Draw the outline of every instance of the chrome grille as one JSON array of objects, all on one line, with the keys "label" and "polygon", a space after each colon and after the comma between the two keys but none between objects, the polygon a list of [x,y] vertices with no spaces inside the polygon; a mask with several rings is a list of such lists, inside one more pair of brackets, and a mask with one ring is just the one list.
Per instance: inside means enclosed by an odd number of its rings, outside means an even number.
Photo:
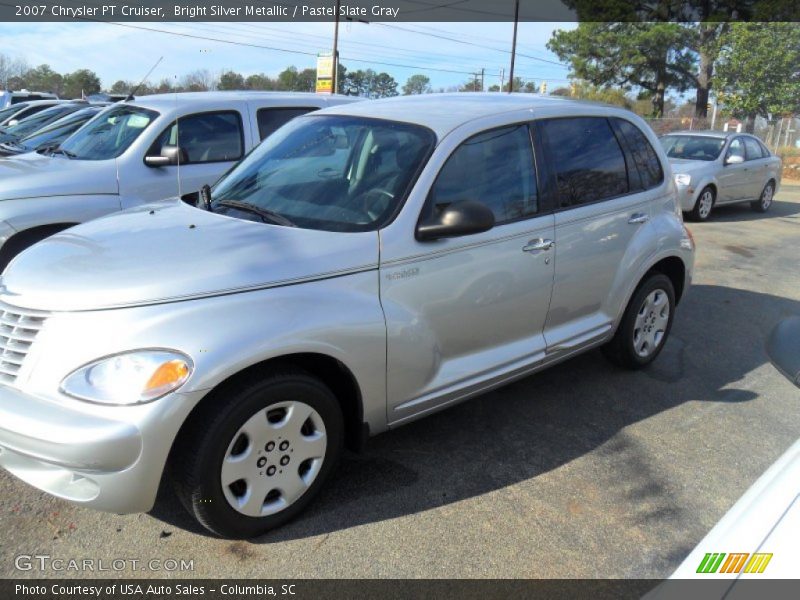
[{"label": "chrome grille", "polygon": [[47,318],[47,313],[22,309],[0,303],[0,383],[7,384],[13,384],[32,344]]}]

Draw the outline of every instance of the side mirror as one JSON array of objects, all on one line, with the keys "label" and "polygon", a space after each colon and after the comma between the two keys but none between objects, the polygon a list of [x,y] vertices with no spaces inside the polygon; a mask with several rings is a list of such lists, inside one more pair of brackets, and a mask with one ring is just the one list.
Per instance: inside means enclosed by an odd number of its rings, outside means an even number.
[{"label": "side mirror", "polygon": [[163,146],[160,155],[154,155],[146,156],[144,161],[147,166],[154,167],[174,166],[181,164],[186,164],[188,161],[188,156],[186,152],[183,148],[176,146]]},{"label": "side mirror", "polygon": [[740,164],[744,162],[744,158],[740,155],[730,155],[732,156],[728,156],[725,160],[725,165],[727,165]]},{"label": "side mirror", "polygon": [[496,224],[493,212],[483,203],[471,200],[465,200],[448,206],[437,216],[424,223],[417,224],[416,237],[418,241],[429,241],[447,237],[455,237],[479,233],[490,230]]},{"label": "side mirror", "polygon": [[766,347],[767,353],[774,367],[795,385],[800,387],[800,317],[791,317],[782,321],[773,329],[768,338]]}]

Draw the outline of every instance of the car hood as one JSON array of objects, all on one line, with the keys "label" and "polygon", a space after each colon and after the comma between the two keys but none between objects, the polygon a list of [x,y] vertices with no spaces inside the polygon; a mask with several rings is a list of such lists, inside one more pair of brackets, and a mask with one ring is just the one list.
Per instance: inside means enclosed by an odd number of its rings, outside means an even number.
[{"label": "car hood", "polygon": [[716,161],[684,160],[686,159],[669,159],[673,174],[691,174],[711,172],[711,171],[715,170]]},{"label": "car hood", "polygon": [[94,161],[86,160],[71,160],[63,156],[42,155],[32,152],[0,160],[0,200],[54,196],[103,194],[118,194],[117,172],[115,160]]},{"label": "car hood", "polygon": [[42,310],[88,310],[174,301],[295,283],[377,268],[378,258],[378,232],[346,233],[319,231],[266,224],[229,217],[192,207],[176,199],[150,204],[95,220],[64,231],[33,246],[16,257],[3,273],[0,300],[19,307]]}]

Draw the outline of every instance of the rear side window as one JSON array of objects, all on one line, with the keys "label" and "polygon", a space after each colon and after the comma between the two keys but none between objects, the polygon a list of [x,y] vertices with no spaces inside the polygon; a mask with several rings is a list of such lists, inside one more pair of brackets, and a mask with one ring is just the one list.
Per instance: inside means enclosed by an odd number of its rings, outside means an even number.
[{"label": "rear side window", "polygon": [[556,176],[560,207],[570,207],[595,202],[625,194],[629,191],[628,177],[625,160],[622,150],[607,120],[602,117],[577,117],[541,120],[540,124],[547,158]]},{"label": "rear side window", "polygon": [[315,107],[298,107],[296,108],[262,108],[257,111],[257,120],[260,139],[263,140],[290,120],[319,109]]},{"label": "rear side window", "polygon": [[744,141],[747,158],[747,160],[754,160],[759,159],[763,157],[761,147],[758,141],[752,138],[746,137]]},{"label": "rear side window", "polygon": [[478,134],[462,143],[447,160],[431,189],[428,200],[429,210],[440,210],[448,205],[465,200],[477,200],[492,209],[497,224],[516,220],[536,214],[538,210],[538,198],[530,134],[527,125],[515,125]]},{"label": "rear side window", "polygon": [[663,182],[663,171],[658,156],[644,134],[638,127],[626,120],[617,118],[613,120],[623,137],[631,155],[642,186],[635,186],[635,175],[631,174],[632,179],[630,183],[632,187],[645,190],[658,186]]},{"label": "rear side window", "polygon": [[159,155],[164,146],[179,146],[186,152],[187,158],[186,164],[235,161],[243,156],[243,134],[241,117],[237,111],[223,111],[196,114],[180,118],[167,127],[151,148],[147,155]]}]

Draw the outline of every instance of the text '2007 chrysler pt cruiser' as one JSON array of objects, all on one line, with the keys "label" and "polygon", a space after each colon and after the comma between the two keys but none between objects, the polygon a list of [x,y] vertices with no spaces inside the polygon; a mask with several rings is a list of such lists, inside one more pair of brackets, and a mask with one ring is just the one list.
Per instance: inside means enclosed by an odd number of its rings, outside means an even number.
[{"label": "text '2007 chrysler pt cruiser'", "polygon": [[692,279],[694,244],[682,222],[668,163],[653,132],[637,117],[625,110],[564,100],[501,95],[461,94],[380,100],[337,107],[300,117],[275,132],[191,207],[178,200],[157,202],[78,226],[39,243],[15,258],[2,277],[0,376],[0,465],[35,487],[82,505],[122,513],[150,510],[166,472],[184,505],[207,529],[226,537],[252,537],[283,523],[304,509],[329,477],[344,445],[358,447],[367,436],[395,427],[600,345],[614,362],[632,369],[650,364],[665,345],[678,303]]}]

